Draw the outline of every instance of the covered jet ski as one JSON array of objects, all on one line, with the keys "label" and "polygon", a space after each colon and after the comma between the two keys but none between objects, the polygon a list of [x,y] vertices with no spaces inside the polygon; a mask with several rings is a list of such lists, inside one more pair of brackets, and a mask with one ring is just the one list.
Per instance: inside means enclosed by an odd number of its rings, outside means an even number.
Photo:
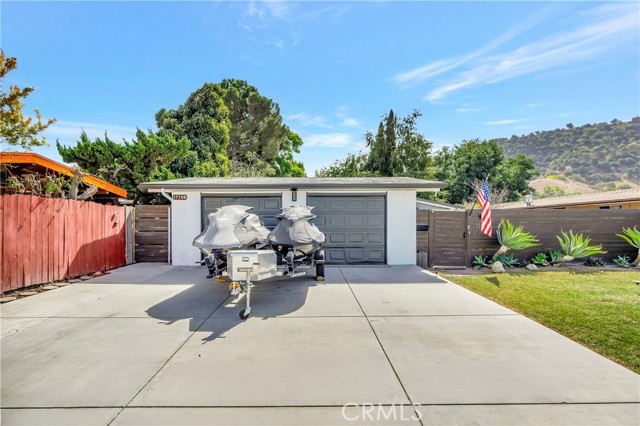
[{"label": "covered jet ski", "polygon": [[268,237],[268,242],[280,257],[282,263],[286,263],[286,269],[282,275],[296,275],[296,269],[300,266],[316,266],[316,277],[319,281],[324,279],[324,252],[319,249],[325,241],[325,236],[311,221],[317,216],[312,213],[313,206],[292,206],[283,209],[277,217],[280,221]]},{"label": "covered jet ski", "polygon": [[252,207],[237,205],[223,206],[215,212],[208,215],[208,224],[204,231],[194,239],[193,245],[201,250],[205,255],[204,262],[209,271],[208,279],[214,276],[221,276],[226,269],[227,263],[227,251],[231,249],[254,249],[266,245],[269,232],[260,221],[257,215],[248,212]]}]

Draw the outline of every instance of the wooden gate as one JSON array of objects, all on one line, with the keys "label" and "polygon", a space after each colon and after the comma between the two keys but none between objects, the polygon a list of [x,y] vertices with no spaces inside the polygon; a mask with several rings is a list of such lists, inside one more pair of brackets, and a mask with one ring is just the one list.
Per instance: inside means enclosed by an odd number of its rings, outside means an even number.
[{"label": "wooden gate", "polygon": [[135,256],[137,262],[169,262],[169,205],[138,205],[135,209]]},{"label": "wooden gate", "polygon": [[429,265],[432,267],[456,267],[465,266],[466,260],[466,252],[467,214],[463,211],[439,211],[429,213],[429,240],[428,244],[429,254]]}]

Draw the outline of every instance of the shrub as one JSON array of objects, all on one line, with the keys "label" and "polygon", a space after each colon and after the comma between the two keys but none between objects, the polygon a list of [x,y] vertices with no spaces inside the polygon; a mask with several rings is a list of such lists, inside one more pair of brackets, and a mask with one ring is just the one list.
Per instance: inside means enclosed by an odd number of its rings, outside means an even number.
[{"label": "shrub", "polygon": [[594,256],[588,256],[586,260],[584,265],[590,267],[600,267],[604,266],[604,263],[602,259],[598,257]]}]

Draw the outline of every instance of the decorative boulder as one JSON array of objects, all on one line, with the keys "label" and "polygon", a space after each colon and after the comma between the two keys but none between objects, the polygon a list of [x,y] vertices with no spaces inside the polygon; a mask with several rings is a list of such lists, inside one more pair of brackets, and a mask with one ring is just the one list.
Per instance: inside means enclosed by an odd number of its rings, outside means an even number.
[{"label": "decorative boulder", "polygon": [[538,267],[534,264],[529,264],[525,266],[525,268],[531,271],[534,271],[538,269]]},{"label": "decorative boulder", "polygon": [[502,263],[498,261],[497,261],[491,265],[491,268],[492,272],[497,273],[504,273],[505,271],[504,267]]}]

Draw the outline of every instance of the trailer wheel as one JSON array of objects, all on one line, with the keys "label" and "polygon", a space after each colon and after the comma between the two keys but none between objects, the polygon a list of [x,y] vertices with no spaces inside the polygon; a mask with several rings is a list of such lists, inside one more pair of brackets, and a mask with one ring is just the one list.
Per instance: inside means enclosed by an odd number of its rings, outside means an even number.
[{"label": "trailer wheel", "polygon": [[246,309],[244,309],[240,311],[239,315],[240,319],[245,320],[250,316],[250,312],[246,312]]},{"label": "trailer wheel", "polygon": [[316,280],[319,281],[324,281],[325,279],[325,259],[324,252],[323,250],[319,250],[315,255],[316,265]]},{"label": "trailer wheel", "polygon": [[325,279],[325,273],[324,269],[325,269],[324,264],[317,264],[316,267],[316,281],[324,281]]}]

